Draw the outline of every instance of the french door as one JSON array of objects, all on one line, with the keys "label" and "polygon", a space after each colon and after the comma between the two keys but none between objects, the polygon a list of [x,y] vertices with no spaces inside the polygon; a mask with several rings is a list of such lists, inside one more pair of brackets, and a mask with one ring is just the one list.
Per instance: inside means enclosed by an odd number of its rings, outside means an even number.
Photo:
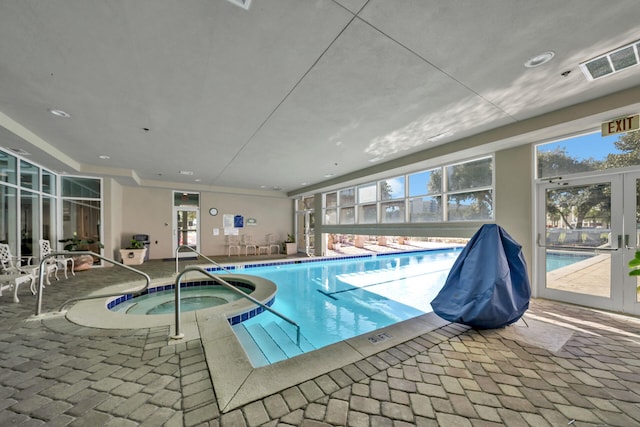
[{"label": "french door", "polygon": [[542,297],[609,310],[640,314],[640,297],[637,278],[628,276],[628,263],[640,246],[639,220],[640,216],[640,173],[630,172],[571,179],[557,179],[538,184],[536,229],[537,233],[536,272],[537,294]]}]

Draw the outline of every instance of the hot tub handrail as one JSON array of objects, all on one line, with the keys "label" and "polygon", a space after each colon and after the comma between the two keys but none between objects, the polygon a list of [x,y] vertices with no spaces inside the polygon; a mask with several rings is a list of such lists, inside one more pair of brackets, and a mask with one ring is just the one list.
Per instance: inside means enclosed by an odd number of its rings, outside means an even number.
[{"label": "hot tub handrail", "polygon": [[59,312],[69,303],[77,301],[104,298],[114,296],[120,296],[124,293],[139,293],[147,290],[151,282],[151,279],[149,275],[143,272],[91,251],[64,251],[60,252],[53,252],[43,257],[40,262],[39,271],[39,281],[35,316],[41,315],[43,290],[44,270],[44,264],[48,258],[63,255],[69,256],[70,255],[90,255],[117,266],[131,271],[144,277],[146,282],[142,288],[137,290],[132,290],[122,291],[115,293],[104,294],[72,298],[64,302],[60,307]]},{"label": "hot tub handrail", "polygon": [[176,321],[175,334],[174,338],[178,339],[184,337],[180,332],[180,289],[182,276],[190,271],[196,271],[201,273],[218,282],[228,289],[247,299],[284,320],[292,325],[296,328],[296,345],[300,347],[300,326],[294,321],[251,296],[242,291],[219,276],[215,275],[200,267],[194,266],[188,266],[176,277],[175,292],[175,319]]},{"label": "hot tub handrail", "polygon": [[231,273],[231,271],[227,269],[226,268],[215,261],[196,250],[192,247],[187,245],[181,245],[176,248],[176,253],[175,257],[176,263],[176,268],[175,273],[178,274],[179,272],[179,261],[178,252],[179,254],[181,248],[186,248],[195,253],[199,256],[205,259],[216,266],[217,267],[229,273]]}]

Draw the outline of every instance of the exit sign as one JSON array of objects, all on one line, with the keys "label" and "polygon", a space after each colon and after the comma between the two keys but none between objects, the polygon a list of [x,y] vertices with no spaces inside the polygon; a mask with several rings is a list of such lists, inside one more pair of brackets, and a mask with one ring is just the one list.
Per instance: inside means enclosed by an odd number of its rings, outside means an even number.
[{"label": "exit sign", "polygon": [[640,128],[640,115],[634,115],[616,119],[602,123],[601,130],[602,136],[606,136],[615,134],[622,133],[639,130]]}]

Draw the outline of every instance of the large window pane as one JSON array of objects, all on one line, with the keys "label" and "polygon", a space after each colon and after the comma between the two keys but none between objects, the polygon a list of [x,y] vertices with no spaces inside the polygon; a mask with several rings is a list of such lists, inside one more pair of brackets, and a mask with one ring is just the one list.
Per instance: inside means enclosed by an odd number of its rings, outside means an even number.
[{"label": "large window pane", "polygon": [[56,228],[56,199],[51,197],[43,197],[42,202],[42,238],[50,241],[53,249],[57,248],[56,241],[57,243]]},{"label": "large window pane", "polygon": [[17,254],[18,247],[17,242],[18,231],[17,226],[17,192],[15,188],[0,185],[0,202],[2,203],[0,211],[0,243],[9,244],[13,254]]},{"label": "large window pane", "polygon": [[472,189],[472,188],[487,187],[492,185],[492,157],[478,160],[449,166],[446,167],[447,179],[447,191],[456,191]]},{"label": "large window pane", "polygon": [[359,206],[359,211],[358,222],[361,224],[372,224],[377,222],[377,206],[374,202],[374,204],[362,205]]},{"label": "large window pane", "polygon": [[56,195],[56,179],[55,175],[48,171],[42,170],[42,190],[45,194]]},{"label": "large window pane", "polygon": [[355,209],[356,208],[353,207],[349,208],[341,208],[340,211],[340,224],[354,224],[355,222]]},{"label": "large window pane", "polygon": [[380,188],[380,200],[388,200],[404,198],[405,196],[405,180],[404,176],[394,178],[385,180],[379,182]]},{"label": "large window pane", "polygon": [[536,146],[537,178],[548,178],[595,170],[602,170],[640,165],[640,132],[632,132],[625,134],[619,134],[602,137],[600,133],[588,134]]},{"label": "large window pane", "polygon": [[199,207],[199,193],[174,192],[174,206],[194,206]]},{"label": "large window pane", "polygon": [[301,207],[300,205],[299,210],[310,210],[314,209],[314,200],[315,200],[314,196],[307,196],[302,199]]},{"label": "large window pane", "polygon": [[442,200],[441,196],[428,196],[426,197],[416,198],[409,200],[409,221],[413,223],[422,222],[438,222],[443,220],[442,215]]},{"label": "large window pane", "polygon": [[339,205],[342,206],[354,205],[355,203],[355,189],[353,188],[348,188],[350,189],[345,189],[340,191],[339,194]]},{"label": "large window pane", "polygon": [[37,194],[25,191],[22,191],[20,201],[21,243],[20,256],[34,256],[38,254],[34,252],[37,250],[37,242],[40,237],[39,208],[39,198]]},{"label": "large window pane", "polygon": [[381,223],[400,223],[405,222],[405,204],[404,200],[400,201],[390,202],[381,203],[380,207],[381,209]]},{"label": "large window pane", "polygon": [[21,187],[30,189],[35,190],[39,190],[39,168],[27,162],[20,160],[20,183]]},{"label": "large window pane", "polygon": [[62,176],[62,197],[90,198],[101,199],[101,183],[100,179],[94,178],[68,177]]},{"label": "large window pane", "polygon": [[492,190],[486,190],[483,191],[453,194],[448,196],[448,221],[473,220],[488,220],[493,218],[492,201]]},{"label": "large window pane", "polygon": [[326,209],[325,212],[324,224],[330,225],[334,225],[337,224],[337,210],[335,209]]},{"label": "large window pane", "polygon": [[75,237],[80,239],[95,240],[100,240],[100,202],[88,200],[63,200],[63,238],[69,240]]},{"label": "large window pane", "polygon": [[423,195],[438,194],[442,192],[442,177],[441,168],[410,174],[409,177],[409,197],[413,197]]},{"label": "large window pane", "polygon": [[0,181],[12,184],[17,184],[16,175],[16,168],[17,162],[15,157],[4,152],[0,151]]},{"label": "large window pane", "polygon": [[358,187],[358,203],[368,203],[377,201],[376,190],[376,183],[371,183]]},{"label": "large window pane", "polygon": [[325,207],[328,208],[333,208],[337,207],[337,192],[334,192],[326,194],[325,199]]}]

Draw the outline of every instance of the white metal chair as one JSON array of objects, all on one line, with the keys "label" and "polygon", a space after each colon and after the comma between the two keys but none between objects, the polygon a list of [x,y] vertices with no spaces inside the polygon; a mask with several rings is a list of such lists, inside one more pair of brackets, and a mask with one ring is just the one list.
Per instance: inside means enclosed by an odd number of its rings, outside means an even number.
[{"label": "white metal chair", "polygon": [[28,267],[20,267],[21,259],[12,256],[9,245],[5,244],[0,244],[0,261],[1,265],[0,278],[0,297],[3,290],[13,290],[13,299],[15,303],[19,302],[18,295],[19,286],[29,281],[32,294],[35,294],[35,285],[36,281],[37,267],[30,266]]},{"label": "white metal chair", "polygon": [[226,238],[226,242],[228,249],[228,256],[231,256],[232,249],[236,251],[236,255],[240,255],[241,246],[238,240],[238,236],[236,235],[227,235]]},{"label": "white metal chair", "polygon": [[244,234],[243,236],[242,234],[242,243],[241,243],[245,248],[245,255],[248,255],[248,252],[249,248],[252,248],[253,254],[256,255],[257,253],[257,246],[255,242],[253,240],[252,236],[248,234]]},{"label": "white metal chair", "polygon": [[275,248],[275,253],[279,254],[280,248],[280,244],[275,240],[275,236],[272,234],[267,234],[266,239],[267,237],[267,243],[269,247],[269,254],[273,253],[272,252],[272,248],[276,247]]},{"label": "white metal chair", "polygon": [[[57,271],[59,266],[64,269],[65,280],[68,278],[67,271],[70,263],[72,268],[70,268],[72,275],[75,275],[74,268],[75,270],[75,262],[72,257],[56,256],[48,259],[47,264],[47,272],[48,276],[50,273],[49,269],[52,264],[57,266],[54,272],[57,280],[58,280]],[[39,240],[40,252],[40,256],[43,257],[51,253],[51,246],[49,240],[43,240]]]}]

